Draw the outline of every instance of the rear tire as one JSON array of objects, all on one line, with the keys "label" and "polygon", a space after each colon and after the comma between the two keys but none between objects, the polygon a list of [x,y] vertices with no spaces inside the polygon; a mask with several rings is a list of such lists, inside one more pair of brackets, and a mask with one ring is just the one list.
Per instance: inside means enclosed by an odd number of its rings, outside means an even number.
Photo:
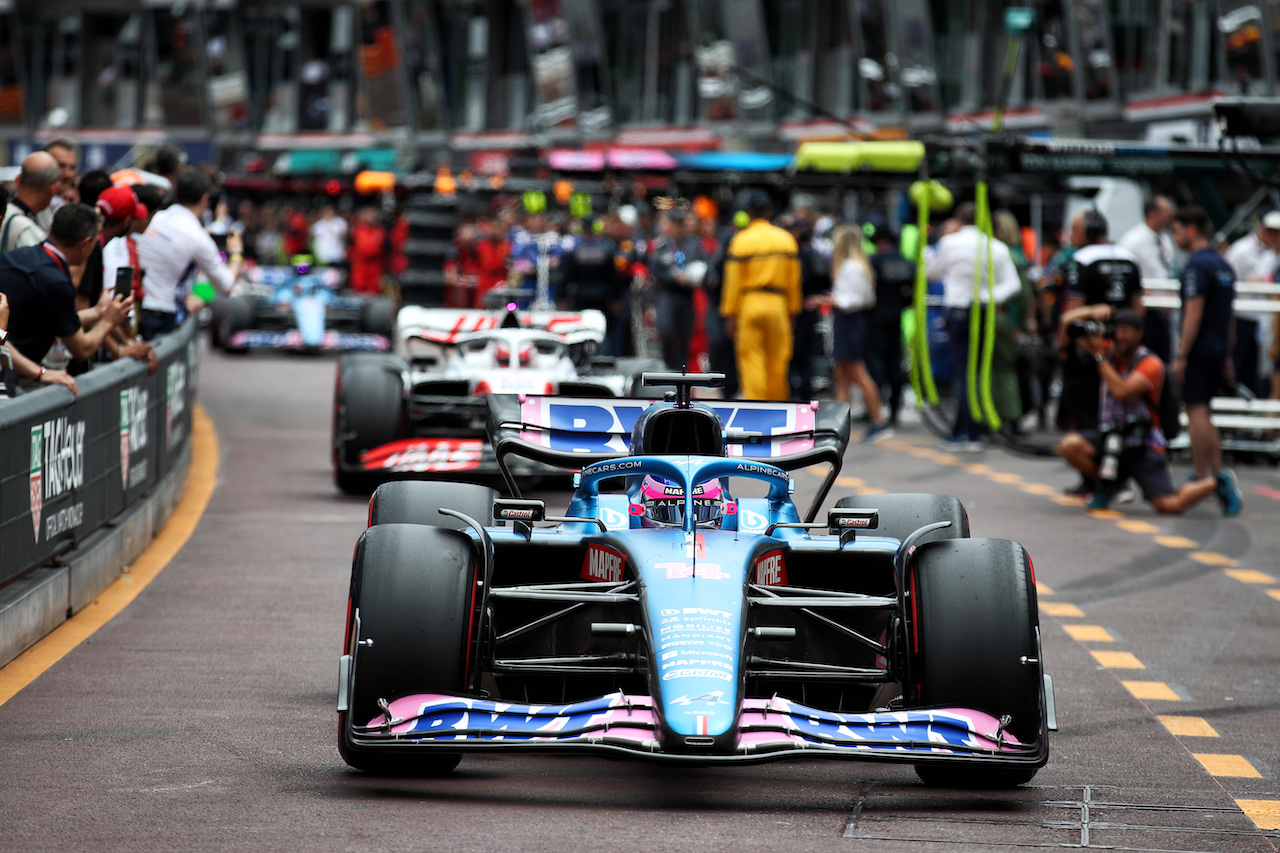
[{"label": "rear tire", "polygon": [[[1042,710],[1043,670],[1039,662],[1038,611],[1029,558],[1020,543],[994,539],[956,539],[928,544],[918,549],[909,567],[906,638],[914,684],[906,685],[909,707],[956,707],[982,710],[998,719],[1004,714],[1013,717],[1008,729],[1023,745],[1036,743],[1046,736]],[[916,772],[926,784],[941,786],[1007,788],[1026,783],[1035,775],[1039,766],[1001,766],[976,762],[952,761],[916,764]]]},{"label": "rear tire", "polygon": [[253,327],[254,315],[253,303],[243,297],[230,297],[224,300],[217,300],[214,304],[223,304],[218,323],[218,336],[225,351],[230,354],[244,354],[248,352],[248,347],[231,347],[231,339],[236,333],[249,330]]},{"label": "rear tire", "polygon": [[339,364],[335,398],[333,442],[335,481],[339,489],[348,494],[368,493],[376,479],[362,470],[344,470],[344,466],[359,466],[361,453],[395,440],[401,436],[404,413],[403,384],[400,371],[404,366],[399,360],[377,355],[368,357],[346,356]]},{"label": "rear tire", "polygon": [[373,334],[378,334],[387,338],[394,347],[395,339],[395,310],[391,301],[383,298],[370,299],[361,306],[360,319],[362,331]]},{"label": "rear tire", "polygon": [[[340,712],[339,752],[350,766],[368,773],[383,775],[436,775],[450,772],[459,762],[460,754],[421,749],[404,752],[389,752],[352,743],[350,725],[365,725],[379,716],[378,699],[393,701],[408,695],[424,693],[463,694],[471,644],[469,636],[475,584],[472,542],[459,532],[422,525],[393,524],[369,528],[361,538],[356,550],[351,580],[347,654],[354,656],[348,712]],[[372,640],[372,645],[358,646],[357,642]],[[357,618],[360,636],[354,635]]]},{"label": "rear tire", "polygon": [[441,514],[438,510],[443,507],[459,511],[486,526],[493,524],[493,502],[499,495],[495,489],[482,485],[467,483],[420,481],[394,481],[383,484],[376,489],[370,502],[369,525],[396,524],[411,524],[428,525],[455,530],[466,530],[468,525],[454,517]]},{"label": "rear tire", "polygon": [[951,526],[925,534],[918,544],[964,538],[968,538],[970,534],[967,512],[960,501],[950,496],[931,494],[898,493],[841,498],[836,504],[836,508],[866,508],[879,510],[879,522],[877,527],[867,531],[869,534],[904,539],[920,527],[940,521],[951,521]]}]

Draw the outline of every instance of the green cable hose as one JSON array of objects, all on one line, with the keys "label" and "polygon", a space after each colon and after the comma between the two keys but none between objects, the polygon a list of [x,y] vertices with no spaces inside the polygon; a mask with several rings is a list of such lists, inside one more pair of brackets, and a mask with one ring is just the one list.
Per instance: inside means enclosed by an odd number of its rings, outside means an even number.
[{"label": "green cable hose", "polygon": [[912,337],[912,355],[910,377],[912,388],[916,398],[917,410],[924,407],[926,400],[930,406],[938,404],[938,396],[932,372],[928,340],[929,326],[926,303],[928,286],[925,259],[926,238],[930,213],[929,195],[923,192],[917,204],[917,236],[914,254],[916,266],[913,300],[913,309],[915,316],[915,326]]},{"label": "green cable hose", "polygon": [[[979,242],[979,256],[975,261],[973,300],[971,305],[968,371],[968,401],[973,419],[978,423],[986,423],[993,431],[1001,428],[1001,420],[995,408],[991,390],[991,373],[993,365],[997,308],[994,297],[994,264],[992,244],[994,237],[989,205],[988,188],[986,182],[978,182],[976,189],[976,224],[979,231],[986,239]],[[987,297],[985,315],[981,319],[985,334],[982,343],[981,362],[979,366],[978,339],[981,305],[979,294],[979,268],[985,270]],[[985,263],[980,267],[982,246],[985,246]]]}]

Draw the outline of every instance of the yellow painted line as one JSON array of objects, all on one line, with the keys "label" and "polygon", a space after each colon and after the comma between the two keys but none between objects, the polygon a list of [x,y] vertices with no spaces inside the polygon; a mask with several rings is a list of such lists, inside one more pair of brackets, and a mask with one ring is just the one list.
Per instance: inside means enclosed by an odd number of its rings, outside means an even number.
[{"label": "yellow painted line", "polygon": [[950,465],[955,465],[960,463],[960,460],[956,456],[948,454],[940,454],[933,458],[935,462],[939,464]]},{"label": "yellow painted line", "polygon": [[1280,830],[1280,800],[1245,800],[1237,799],[1236,803],[1247,816],[1251,818],[1260,830]]},{"label": "yellow painted line", "polygon": [[1124,516],[1122,512],[1116,510],[1106,509],[1097,510],[1089,509],[1085,512],[1092,517],[1104,520],[1115,520],[1122,519]]},{"label": "yellow painted line", "polygon": [[859,495],[867,495],[888,494],[887,490],[869,487],[864,487],[859,489]]},{"label": "yellow painted line", "polygon": [[1123,681],[1122,683],[1131,693],[1135,698],[1145,700],[1157,700],[1182,701],[1180,697],[1166,683],[1153,681]]},{"label": "yellow painted line", "polygon": [[1086,615],[1075,605],[1064,602],[1041,602],[1039,605],[1040,609],[1050,616],[1061,617],[1071,617],[1078,618]]},{"label": "yellow painted line", "polygon": [[1128,532],[1139,534],[1156,534],[1160,532],[1160,528],[1157,526],[1148,522],[1134,519],[1123,519],[1116,522],[1117,527]]},{"label": "yellow painted line", "polygon": [[1154,537],[1155,543],[1165,547],[1179,549],[1191,549],[1197,547],[1197,543],[1192,540],[1180,536],[1166,535]]},{"label": "yellow painted line", "polygon": [[1082,642],[1114,642],[1114,638],[1104,627],[1093,625],[1063,625],[1064,630],[1075,640]]},{"label": "yellow painted line", "polygon": [[1052,500],[1059,505],[1068,506],[1083,506],[1085,501],[1081,498],[1058,494],[1052,497]]},{"label": "yellow painted line", "polygon": [[1268,589],[1267,594],[1271,597],[1277,600],[1280,600],[1280,589]]},{"label": "yellow painted line", "polygon": [[146,588],[178,553],[191,536],[204,513],[216,485],[219,449],[214,425],[201,404],[196,404],[192,416],[192,459],[183,495],[163,528],[132,566],[85,608],[0,670],[0,706],[5,703],[116,616]]},{"label": "yellow painted line", "polygon": [[1181,737],[1203,737],[1216,738],[1220,736],[1207,721],[1201,717],[1170,715],[1158,715],[1159,720],[1171,734]]},{"label": "yellow painted line", "polygon": [[978,463],[966,465],[964,469],[967,473],[979,475],[987,475],[992,473],[995,471],[989,465]]},{"label": "yellow painted line", "polygon": [[1057,494],[1057,490],[1052,486],[1046,484],[1030,483],[1020,485],[1020,490],[1025,493],[1039,496],[1052,497]]},{"label": "yellow painted line", "polygon": [[1243,756],[1227,754],[1198,754],[1192,753],[1193,757],[1202,764],[1211,775],[1217,777],[1256,778],[1262,778],[1262,774],[1250,763]]},{"label": "yellow painted line", "polygon": [[1227,569],[1223,572],[1228,576],[1243,583],[1268,585],[1276,582],[1274,577],[1257,570],[1241,569]]},{"label": "yellow painted line", "polygon": [[1090,652],[1097,662],[1104,667],[1112,669],[1129,669],[1142,670],[1146,668],[1132,653],[1123,651],[1101,651],[1095,650]]},{"label": "yellow painted line", "polygon": [[1193,552],[1190,556],[1192,559],[1207,565],[1216,566],[1234,566],[1237,564],[1235,560],[1225,555],[1214,552]]},{"label": "yellow painted line", "polygon": [[1053,595],[1054,591],[1049,587],[1043,583],[1037,582],[1036,585],[1037,593],[1040,595]]},{"label": "yellow painted line", "polygon": [[1018,485],[1022,483],[1022,479],[1019,475],[1012,473],[997,473],[990,475],[989,479],[994,482],[1007,485]]},{"label": "yellow painted line", "polygon": [[841,476],[836,478],[836,484],[850,488],[860,488],[864,483],[864,481],[858,478]]}]

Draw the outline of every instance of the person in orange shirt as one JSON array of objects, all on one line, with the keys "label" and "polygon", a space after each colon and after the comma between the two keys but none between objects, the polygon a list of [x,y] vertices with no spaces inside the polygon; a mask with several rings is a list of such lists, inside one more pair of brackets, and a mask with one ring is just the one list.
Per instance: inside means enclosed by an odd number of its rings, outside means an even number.
[{"label": "person in orange shirt", "polygon": [[773,206],[768,194],[757,190],[750,194],[745,208],[752,221],[730,241],[725,261],[720,313],[725,319],[725,331],[734,341],[743,400],[788,400],[790,395],[788,374],[793,345],[792,318],[802,310],[801,270],[797,242],[789,232],[770,223]]}]

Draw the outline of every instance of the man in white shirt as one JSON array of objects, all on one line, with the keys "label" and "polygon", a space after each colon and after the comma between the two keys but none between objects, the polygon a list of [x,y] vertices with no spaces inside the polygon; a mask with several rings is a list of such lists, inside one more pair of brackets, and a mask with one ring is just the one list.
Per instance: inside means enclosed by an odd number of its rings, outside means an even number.
[{"label": "man in white shirt", "polygon": [[202,216],[208,206],[212,182],[208,175],[199,169],[187,167],[179,171],[175,184],[175,204],[153,215],[149,228],[136,239],[139,263],[145,271],[143,307],[141,325],[143,338],[149,340],[173,330],[185,315],[191,282],[197,269],[202,270],[222,293],[229,293],[238,275],[242,261],[242,242],[239,233],[230,234],[227,240],[228,262],[224,262],[212,237],[203,229]]},{"label": "man in white shirt", "polygon": [[[1143,279],[1171,279],[1174,275],[1175,248],[1169,232],[1173,222],[1174,206],[1169,197],[1157,195],[1145,202],[1143,209],[1144,220],[1124,234],[1117,242],[1117,246],[1130,252],[1136,260]],[[1171,354],[1170,348],[1171,342],[1167,311],[1149,310],[1144,312],[1144,346],[1168,362]]]},{"label": "man in white shirt", "polygon": [[[1231,266],[1238,282],[1270,282],[1280,254],[1280,211],[1271,211],[1264,215],[1256,229],[1232,243],[1224,257]],[[1255,392],[1259,391],[1259,359],[1269,343],[1271,315],[1266,313],[1237,313],[1235,319],[1235,346],[1233,362],[1237,382]]]},{"label": "man in white shirt", "polygon": [[1117,241],[1117,245],[1129,251],[1136,258],[1143,279],[1167,279],[1173,276],[1174,248],[1169,231],[1173,221],[1174,207],[1169,197],[1156,195],[1143,204],[1144,221],[1128,231]]},{"label": "man in white shirt", "polygon": [[319,219],[312,225],[310,231],[312,237],[316,263],[322,265],[335,265],[344,263],[346,259],[346,239],[348,228],[346,221],[337,215],[333,205],[323,205]]},{"label": "man in white shirt", "polygon": [[[950,439],[944,444],[948,449],[972,452],[981,451],[981,426],[973,421],[968,405],[967,372],[970,344],[970,317],[976,279],[979,301],[985,305],[992,296],[998,306],[1004,306],[1021,293],[1021,283],[1009,249],[1003,242],[987,238],[976,226],[976,207],[971,203],[964,203],[955,210],[959,229],[942,237],[926,266],[928,279],[942,281],[947,312],[947,328],[957,411]],[[986,279],[987,245],[990,249],[994,275],[990,296]]]}]

